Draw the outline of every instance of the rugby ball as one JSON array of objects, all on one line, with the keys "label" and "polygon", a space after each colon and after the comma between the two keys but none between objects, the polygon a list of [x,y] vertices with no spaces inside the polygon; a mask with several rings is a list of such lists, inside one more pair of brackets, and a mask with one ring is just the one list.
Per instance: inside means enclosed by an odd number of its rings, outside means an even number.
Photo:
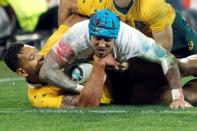
[{"label": "rugby ball", "polygon": [[93,65],[89,63],[80,63],[78,64],[77,64],[70,69],[70,77],[79,84],[81,84],[85,83],[88,79],[90,75],[91,71],[93,67]]}]

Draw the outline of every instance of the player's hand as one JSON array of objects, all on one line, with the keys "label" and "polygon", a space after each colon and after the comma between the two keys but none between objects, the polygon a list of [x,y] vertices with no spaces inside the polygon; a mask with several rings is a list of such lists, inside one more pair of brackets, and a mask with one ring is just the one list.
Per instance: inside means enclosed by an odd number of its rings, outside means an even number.
[{"label": "player's hand", "polygon": [[116,69],[117,70],[119,70],[120,64],[120,63],[116,61],[114,57],[113,58],[112,54],[108,54],[107,56],[100,58],[95,55],[93,57],[95,62],[96,62],[102,65],[106,66],[110,66]]},{"label": "player's hand", "polygon": [[189,103],[183,99],[175,99],[177,100],[173,100],[173,101],[170,105],[170,107],[175,109],[182,108],[192,108],[193,106]]}]

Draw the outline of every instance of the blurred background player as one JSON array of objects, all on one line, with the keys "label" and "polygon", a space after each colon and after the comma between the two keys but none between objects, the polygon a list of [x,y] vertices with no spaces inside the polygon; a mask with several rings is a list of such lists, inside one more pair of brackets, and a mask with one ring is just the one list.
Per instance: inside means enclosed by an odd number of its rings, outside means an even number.
[{"label": "blurred background player", "polygon": [[1,0],[0,3],[0,5],[8,9],[9,8],[10,8],[14,11],[13,12],[16,17],[17,26],[26,32],[33,32],[37,30],[51,30],[57,27],[57,19],[58,1],[56,0],[27,0],[29,1],[21,0],[14,1],[10,0]]},{"label": "blurred background player", "polygon": [[57,21],[58,3],[59,5],[58,0],[27,0],[29,1],[23,0],[0,0],[0,13],[1,17],[0,22],[0,28],[2,32],[1,31],[0,38],[0,58],[2,58],[5,51],[5,49],[11,42],[16,41],[24,41],[31,45],[35,46],[40,49],[43,45],[48,37],[52,33],[55,28],[57,28]]}]

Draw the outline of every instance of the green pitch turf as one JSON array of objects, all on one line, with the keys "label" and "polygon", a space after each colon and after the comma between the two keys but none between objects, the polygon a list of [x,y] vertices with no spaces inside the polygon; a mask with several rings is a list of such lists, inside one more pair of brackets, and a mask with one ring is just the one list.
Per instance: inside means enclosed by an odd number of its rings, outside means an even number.
[{"label": "green pitch turf", "polygon": [[0,131],[75,131],[99,131],[103,130],[110,131],[129,131],[133,130],[142,131],[184,131],[189,130],[197,131],[197,106],[192,109],[186,109],[174,110],[169,108],[165,106],[119,106],[103,106],[98,108],[90,109],[82,109],[84,108],[75,109],[60,110],[54,109],[38,109],[31,107],[28,101],[27,96],[27,87],[25,81],[17,76],[6,68],[4,64],[0,61]]}]

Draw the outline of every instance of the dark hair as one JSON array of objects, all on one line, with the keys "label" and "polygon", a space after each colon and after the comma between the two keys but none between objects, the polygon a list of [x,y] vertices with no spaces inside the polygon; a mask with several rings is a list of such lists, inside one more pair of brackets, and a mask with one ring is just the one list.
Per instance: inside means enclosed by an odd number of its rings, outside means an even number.
[{"label": "dark hair", "polygon": [[4,58],[4,61],[9,68],[13,71],[16,72],[16,71],[19,67],[20,66],[20,62],[18,58],[18,55],[21,50],[24,46],[24,43],[22,42],[15,42],[11,44],[6,51]]}]

